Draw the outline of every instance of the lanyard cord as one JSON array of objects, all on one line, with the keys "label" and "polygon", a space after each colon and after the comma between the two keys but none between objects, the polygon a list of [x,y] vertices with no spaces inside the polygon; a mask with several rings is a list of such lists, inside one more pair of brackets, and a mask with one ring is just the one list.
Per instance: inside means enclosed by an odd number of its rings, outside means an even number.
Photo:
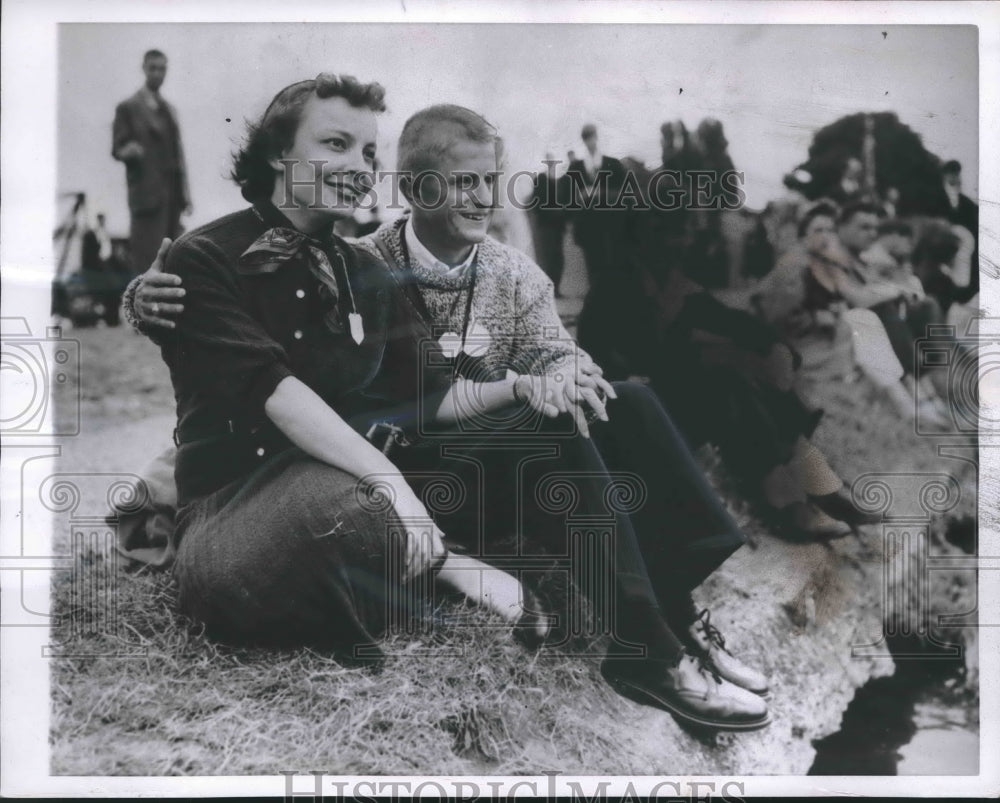
[{"label": "lanyard cord", "polygon": [[340,266],[341,266],[351,305],[351,312],[357,315],[358,311],[350,280],[350,278],[345,259],[339,248],[335,249],[335,250]]},{"label": "lanyard cord", "polygon": [[[461,346],[463,351],[465,347],[473,300],[478,270],[478,248],[471,264],[471,278],[467,296],[461,335]],[[401,228],[400,235],[400,244],[404,259],[406,269],[408,274],[412,276],[412,267],[409,249],[406,243],[405,236],[405,230],[406,222],[404,222]]]}]

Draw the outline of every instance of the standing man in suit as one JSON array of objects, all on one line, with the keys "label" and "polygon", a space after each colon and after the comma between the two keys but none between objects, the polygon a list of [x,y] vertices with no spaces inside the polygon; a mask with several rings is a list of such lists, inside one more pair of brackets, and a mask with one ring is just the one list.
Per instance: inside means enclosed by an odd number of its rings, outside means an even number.
[{"label": "standing man in suit", "polygon": [[611,274],[619,258],[625,231],[625,210],[616,207],[625,178],[625,168],[621,161],[601,154],[598,145],[597,128],[592,124],[586,124],[582,130],[581,135],[585,148],[582,158],[572,161],[567,172],[573,191],[574,239],[584,252],[589,281],[592,289]]},{"label": "standing man in suit", "polygon": [[143,272],[155,257],[163,237],[175,238],[181,233],[180,215],[191,211],[183,150],[175,110],[161,96],[159,91],[166,75],[167,58],[160,50],[150,50],[144,54],[142,68],[146,79],[143,87],[117,106],[113,128],[112,156],[125,164],[131,222],[130,235],[131,263],[133,273]]},{"label": "standing man in suit", "polygon": [[566,216],[565,207],[568,201],[567,192],[568,188],[567,175],[557,177],[556,168],[558,162],[551,153],[547,153],[544,162],[546,169],[535,175],[532,192],[532,205],[528,216],[531,223],[536,261],[553,282],[556,298],[562,297],[559,289],[564,269],[563,239],[566,227]]}]

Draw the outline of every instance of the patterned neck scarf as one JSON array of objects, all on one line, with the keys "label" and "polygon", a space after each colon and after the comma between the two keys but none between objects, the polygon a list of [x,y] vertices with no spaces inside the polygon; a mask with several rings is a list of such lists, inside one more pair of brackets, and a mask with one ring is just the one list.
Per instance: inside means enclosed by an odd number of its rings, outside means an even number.
[{"label": "patterned neck scarf", "polygon": [[[319,281],[320,295],[327,308],[323,321],[332,333],[341,334],[345,332],[344,321],[339,309],[340,291],[338,277],[324,244],[294,229],[282,227],[274,227],[263,233],[240,257],[241,263],[254,266],[261,272],[267,273],[275,271],[301,253],[305,253],[312,275]],[[329,248],[334,254],[350,299],[352,317],[358,313],[350,283],[345,259],[339,248],[330,242]]]}]

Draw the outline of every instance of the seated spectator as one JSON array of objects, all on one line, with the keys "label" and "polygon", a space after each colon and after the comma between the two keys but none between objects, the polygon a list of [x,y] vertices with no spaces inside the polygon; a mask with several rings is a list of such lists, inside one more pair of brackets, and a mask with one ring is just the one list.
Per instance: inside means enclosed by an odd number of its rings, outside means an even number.
[{"label": "seated spectator", "polygon": [[861,253],[861,260],[872,269],[878,279],[892,283],[899,287],[901,292],[916,299],[921,299],[925,297],[923,285],[913,273],[911,261],[914,243],[913,227],[906,221],[894,219],[885,219],[879,225],[877,239],[868,249]]},{"label": "seated spectator", "polygon": [[947,302],[942,299],[942,306],[946,310],[952,299],[964,304],[979,290],[978,271],[978,205],[962,192],[962,166],[957,160],[950,160],[941,167],[942,186],[936,209],[937,214],[947,220],[953,233],[959,240],[959,252],[947,263],[952,267],[948,274],[951,280],[953,293]]},{"label": "seated spectator", "polygon": [[925,226],[913,249],[912,258],[914,274],[920,279],[927,294],[936,300],[945,314],[954,302],[961,303],[967,296],[956,282],[953,266],[960,258],[962,250],[968,251],[971,235],[962,227],[934,221]]},{"label": "seated spectator", "polygon": [[[849,376],[857,368],[885,393],[900,414],[912,419],[914,415],[913,390],[900,383],[907,371],[899,355],[902,351],[912,374],[912,333],[903,318],[893,321],[890,305],[903,303],[912,291],[886,280],[862,262],[859,255],[873,245],[878,233],[877,209],[866,204],[852,204],[838,216],[834,205],[821,202],[807,211],[799,225],[799,244],[783,256],[776,267],[760,284],[754,296],[754,305],[763,319],[777,327],[802,358],[804,378],[817,382]],[[930,421],[945,422],[932,401],[925,399],[922,414]],[[893,326],[898,336],[894,345],[879,310]]]},{"label": "seated spectator", "polygon": [[[878,208],[865,203],[856,203],[845,206],[840,215],[836,236],[842,249],[836,250],[836,240],[831,244],[834,261],[844,268],[843,272],[816,270],[813,275],[821,283],[826,279],[833,278],[835,284],[834,291],[840,293],[850,306],[870,310],[875,313],[883,325],[895,352],[907,375],[913,374],[914,343],[917,338],[924,336],[928,325],[940,323],[943,319],[940,307],[935,300],[924,295],[922,285],[917,292],[912,283],[905,280],[905,272],[899,267],[885,276],[866,262],[863,256],[875,243],[879,231]],[[890,235],[890,239],[901,239],[898,235]]]},{"label": "seated spectator", "polygon": [[674,254],[647,243],[634,261],[630,275],[622,274],[598,315],[580,316],[579,341],[604,367],[608,377],[647,375],[668,412],[692,446],[708,442],[718,446],[727,466],[761,499],[788,536],[799,538],[827,538],[839,536],[870,520],[854,508],[840,478],[809,439],[822,413],[808,409],[793,391],[795,358],[774,330],[749,314],[723,305],[683,273],[680,265],[665,263],[665,254]]}]

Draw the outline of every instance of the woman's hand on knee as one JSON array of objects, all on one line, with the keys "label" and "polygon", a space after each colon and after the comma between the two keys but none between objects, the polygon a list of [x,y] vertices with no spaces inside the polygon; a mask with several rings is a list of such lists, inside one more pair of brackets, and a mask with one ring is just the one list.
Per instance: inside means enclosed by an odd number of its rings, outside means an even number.
[{"label": "woman's hand on knee", "polygon": [[406,538],[405,561],[401,581],[407,582],[428,571],[447,555],[447,550],[443,541],[443,533],[432,521],[428,521],[424,524],[418,524],[404,525],[406,529]]}]

